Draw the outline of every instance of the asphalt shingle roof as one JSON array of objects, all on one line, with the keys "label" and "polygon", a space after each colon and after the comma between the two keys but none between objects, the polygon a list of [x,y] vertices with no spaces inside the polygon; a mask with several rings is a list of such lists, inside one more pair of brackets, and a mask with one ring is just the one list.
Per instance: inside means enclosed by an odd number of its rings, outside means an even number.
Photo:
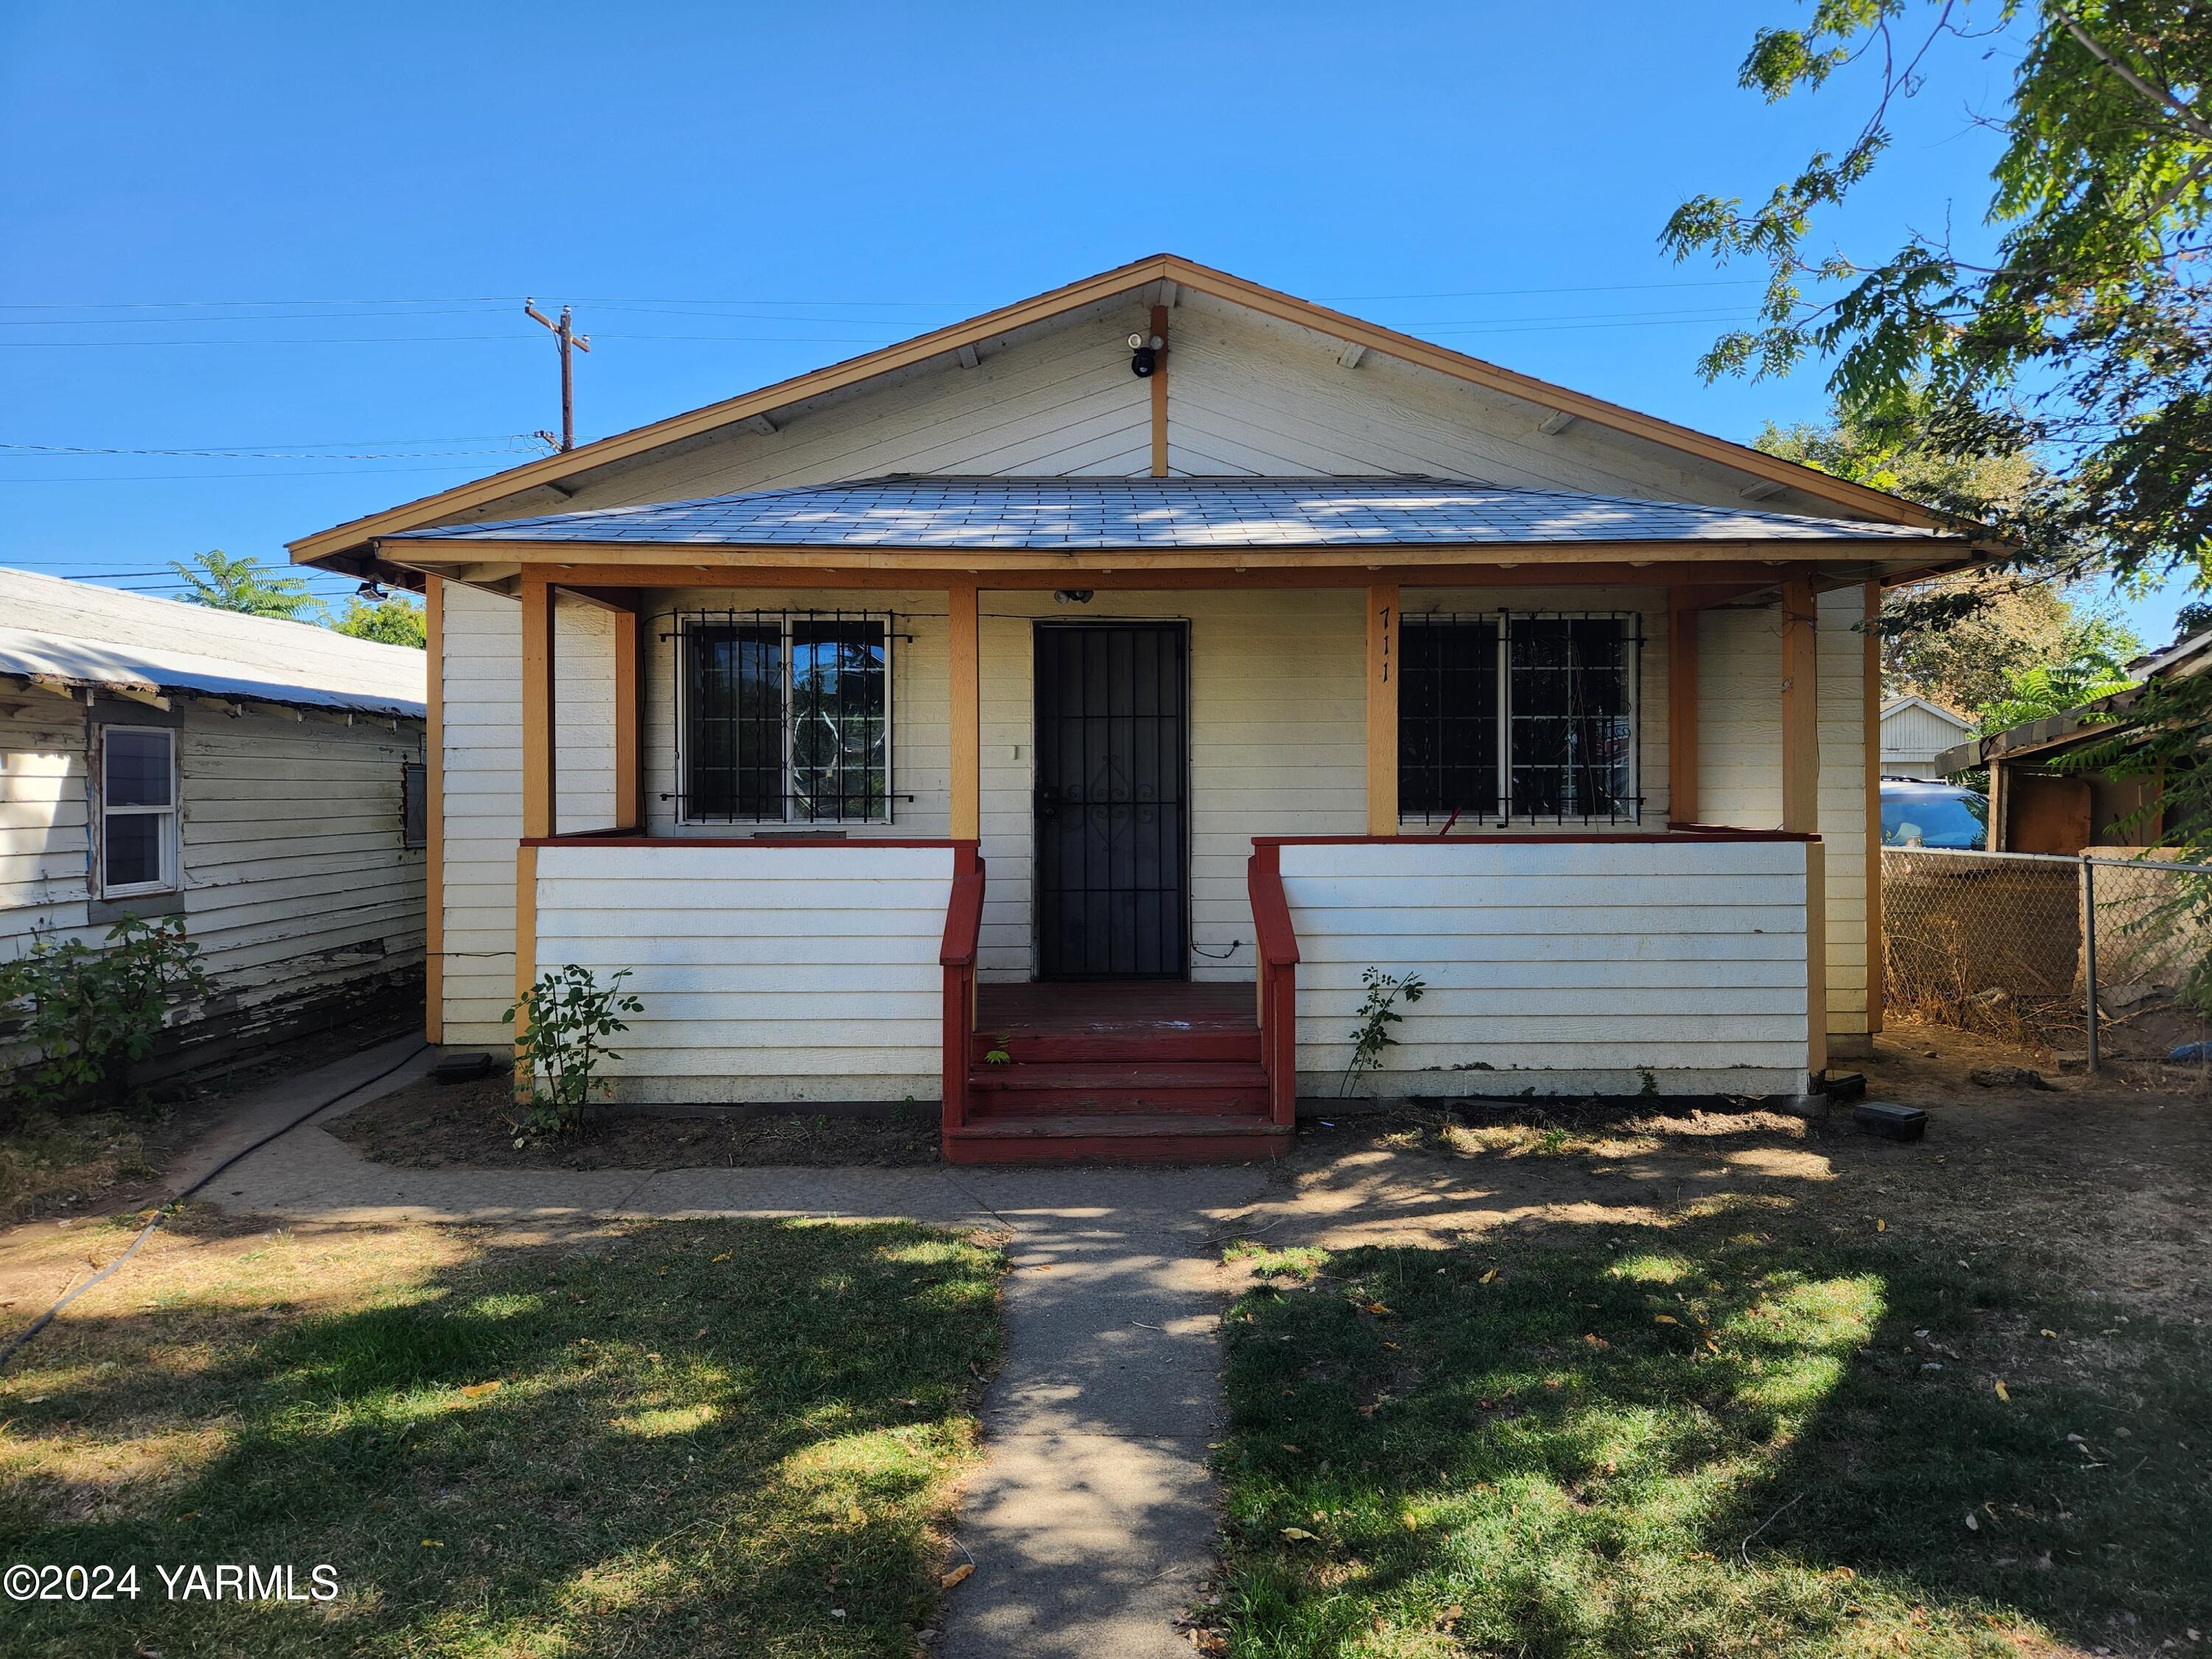
[{"label": "asphalt shingle roof", "polygon": [[1929,532],[1912,526],[1434,479],[1252,479],[908,477],[851,482],[413,531],[391,540],[479,540],[1017,550],[1170,549],[1476,544],[1922,539]]}]

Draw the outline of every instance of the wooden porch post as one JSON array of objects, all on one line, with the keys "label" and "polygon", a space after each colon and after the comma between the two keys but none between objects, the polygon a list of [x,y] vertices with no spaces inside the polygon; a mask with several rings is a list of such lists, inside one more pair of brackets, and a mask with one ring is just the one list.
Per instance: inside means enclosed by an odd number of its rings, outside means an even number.
[{"label": "wooden porch post", "polygon": [[1698,823],[1698,612],[1693,603],[1694,590],[1678,586],[1668,589],[1668,694],[1669,822],[1680,823]]},{"label": "wooden porch post", "polygon": [[980,798],[979,592],[973,583],[948,589],[950,706],[950,836],[955,840],[980,840]]},{"label": "wooden porch post", "polygon": [[426,638],[426,713],[424,745],[426,933],[425,942],[425,1040],[432,1044],[442,1042],[444,933],[443,894],[443,710],[442,704],[444,580],[433,575],[426,579],[424,598]]},{"label": "wooden porch post", "polygon": [[[555,828],[554,686],[555,653],[553,590],[544,578],[525,572],[521,586],[521,836],[516,865],[514,972],[517,1002],[524,1000],[536,979],[538,848],[527,843],[532,839],[552,835]],[[518,1097],[527,1093],[532,1081],[520,1071],[519,1059],[515,1083]],[[518,1013],[514,1030],[519,1039],[525,1028],[526,1016]]]},{"label": "wooden porch post", "polygon": [[1397,584],[1373,585],[1366,589],[1366,774],[1367,834],[1395,836],[1400,828],[1399,777],[1399,651],[1401,588]]}]

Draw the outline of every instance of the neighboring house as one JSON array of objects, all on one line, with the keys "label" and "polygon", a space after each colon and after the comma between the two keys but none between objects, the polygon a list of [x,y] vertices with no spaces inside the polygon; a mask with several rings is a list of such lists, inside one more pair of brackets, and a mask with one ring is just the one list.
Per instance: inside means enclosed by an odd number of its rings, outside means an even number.
[{"label": "neighboring house", "polygon": [[43,934],[100,941],[122,916],[181,917],[216,991],[175,1021],[177,1057],[210,1060],[398,1002],[421,977],[425,928],[424,654],[285,621],[250,617],[42,575],[0,568],[0,960],[16,957]]},{"label": "neighboring house", "polygon": [[495,1049],[518,986],[563,963],[629,977],[646,1009],[619,1042],[618,1093],[669,1101],[940,1101],[949,1157],[1250,1156],[1285,1144],[1297,1097],[1338,1091],[1370,968],[1425,979],[1369,1093],[1802,1093],[1880,1024],[1871,960],[1878,693],[1870,633],[1882,586],[1973,562],[1970,544],[1917,505],[1510,372],[1170,256],[1157,256],[884,349],[304,538],[295,559],[428,590],[433,660],[433,1038]]},{"label": "neighboring house", "polygon": [[1936,757],[1972,734],[1972,722],[1923,698],[1902,696],[1883,703],[1881,714],[1881,773],[1887,777],[1935,780],[1945,775],[1935,769]]},{"label": "neighboring house", "polygon": [[1936,765],[1947,775],[1987,768],[1990,775],[1990,844],[1993,850],[2075,854],[2094,846],[2142,847],[2155,843],[2162,831],[2154,811],[2160,787],[2154,780],[2073,769],[2062,764],[2068,757],[2112,737],[2113,716],[2124,714],[2141,696],[2140,687],[2155,679],[2191,678],[2212,670],[2212,630],[2205,630],[2129,662],[2124,670],[2137,684],[2065,714],[2039,719],[1960,744],[1936,758]]}]

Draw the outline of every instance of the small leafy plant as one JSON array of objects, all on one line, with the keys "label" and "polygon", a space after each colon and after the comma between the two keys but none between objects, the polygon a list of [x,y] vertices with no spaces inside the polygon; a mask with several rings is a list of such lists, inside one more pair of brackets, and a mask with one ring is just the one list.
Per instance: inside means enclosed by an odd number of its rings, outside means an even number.
[{"label": "small leafy plant", "polygon": [[581,1131],[593,1096],[609,1086],[599,1073],[604,1062],[622,1058],[603,1039],[629,1029],[619,1015],[643,1012],[641,1000],[619,989],[629,969],[618,970],[603,988],[590,969],[571,963],[544,974],[523,1000],[508,1008],[501,1018],[511,1025],[526,1014],[516,1041],[519,1092],[526,1087],[529,1104],[521,1127],[527,1132],[569,1137]]},{"label": "small leafy plant", "polygon": [[151,922],[125,915],[97,949],[77,938],[39,937],[27,954],[0,967],[0,1007],[21,1005],[26,1013],[21,1035],[38,1048],[39,1059],[19,1073],[13,1087],[25,1104],[52,1109],[71,1106],[119,1107],[132,1103],[131,1067],[151,1051],[173,1000],[206,994],[211,988],[180,918]]},{"label": "small leafy plant", "polygon": [[1403,1020],[1395,1006],[1401,997],[1407,1005],[1419,1000],[1426,987],[1419,975],[1411,972],[1401,977],[1383,974],[1378,968],[1370,967],[1361,975],[1366,990],[1352,1037],[1352,1052],[1346,1066],[1340,1094],[1348,1097],[1358,1074],[1379,1067],[1384,1048],[1396,1042],[1389,1028]]},{"label": "small leafy plant", "polygon": [[987,1064],[996,1065],[1006,1065],[1011,1063],[1010,1046],[1012,1038],[1010,1033],[1000,1035],[994,1044],[986,1051],[984,1058]]}]

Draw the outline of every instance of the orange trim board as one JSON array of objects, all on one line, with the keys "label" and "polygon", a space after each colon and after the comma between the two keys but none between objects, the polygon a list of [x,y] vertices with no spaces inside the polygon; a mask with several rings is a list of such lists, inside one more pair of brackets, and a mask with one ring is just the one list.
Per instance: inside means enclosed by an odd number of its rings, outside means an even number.
[{"label": "orange trim board", "polygon": [[295,562],[312,562],[348,553],[376,537],[441,521],[563,479],[886,374],[1164,281],[1436,372],[1763,478],[1883,520],[1948,531],[1960,526],[1916,503],[1439,346],[1164,252],[1131,263],[863,356],[540,459],[306,537],[289,544]]}]

